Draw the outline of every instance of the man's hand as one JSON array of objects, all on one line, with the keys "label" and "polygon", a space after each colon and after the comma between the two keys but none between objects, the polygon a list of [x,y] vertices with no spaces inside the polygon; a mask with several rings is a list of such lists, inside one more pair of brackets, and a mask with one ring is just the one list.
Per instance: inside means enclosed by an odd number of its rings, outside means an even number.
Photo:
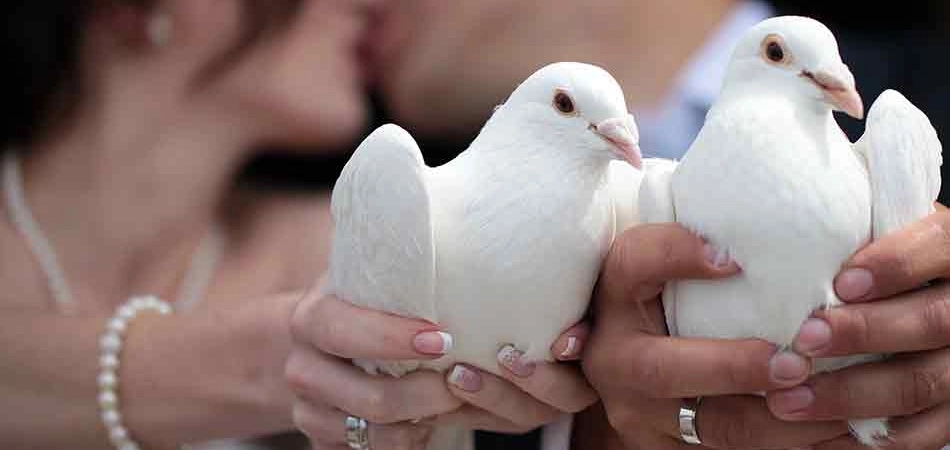
[{"label": "man's hand", "polygon": [[[701,239],[677,225],[645,225],[628,229],[615,243],[607,259],[595,293],[593,331],[583,361],[585,372],[602,399],[609,420],[627,447],[634,449],[685,449],[689,448],[746,449],[803,447],[847,434],[845,422],[786,422],[778,419],[769,412],[764,397],[746,394],[796,386],[804,381],[811,369],[810,361],[792,353],[779,353],[773,345],[760,340],[720,340],[667,337],[659,294],[667,281],[678,279],[715,279],[735,275],[740,269],[732,262],[717,266]],[[683,398],[703,396],[697,415],[697,426],[703,445],[698,447],[685,444],[680,438],[678,412]]]},{"label": "man's hand", "polygon": [[[891,421],[893,443],[889,449],[938,449],[950,443],[950,291],[950,285],[938,280],[950,278],[950,211],[938,206],[938,212],[877,241],[857,253],[845,266],[834,285],[840,298],[852,304],[818,313],[804,324],[795,343],[796,351],[812,357],[840,356],[867,353],[893,353],[893,357],[881,362],[853,367],[815,377],[804,386],[770,393],[768,398],[771,411],[785,420],[800,421],[904,416]],[[855,440],[845,437],[817,446],[822,449],[862,449]]]}]

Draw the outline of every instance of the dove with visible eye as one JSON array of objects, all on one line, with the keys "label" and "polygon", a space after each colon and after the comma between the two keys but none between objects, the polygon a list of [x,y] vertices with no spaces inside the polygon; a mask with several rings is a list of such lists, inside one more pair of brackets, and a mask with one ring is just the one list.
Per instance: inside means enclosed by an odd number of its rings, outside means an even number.
[{"label": "dove with visible eye", "polygon": [[[662,297],[671,334],[694,337],[733,338],[761,338],[782,346],[791,345],[801,325],[816,309],[841,305],[832,285],[840,268],[861,246],[932,212],[940,188],[941,144],[928,118],[899,93],[885,90],[870,108],[864,135],[852,145],[832,116],[837,109],[859,119],[865,115],[854,77],[840,57],[835,37],[827,27],[811,18],[786,16],[767,19],[749,30],[735,48],[722,89],[694,143],[679,163],[647,164],[639,200],[643,220],[655,222],[676,221],[699,234],[719,251],[721,259],[732,258],[743,268],[740,276],[718,281],[677,281],[668,284]],[[851,433],[863,444],[880,445],[889,435],[886,418],[851,419]],[[881,358],[881,354],[815,360],[815,371],[826,371]]]},{"label": "dove with visible eye", "polygon": [[[622,161],[640,167],[637,129],[618,82],[604,69],[590,64],[566,62],[545,66],[523,81],[492,115],[470,146],[453,160],[439,167],[428,167],[411,135],[394,124],[382,126],[365,139],[345,166],[331,195],[334,225],[327,291],[355,305],[436,322],[452,337],[444,343],[448,354],[434,361],[355,361],[367,371],[399,376],[422,367],[441,371],[460,361],[499,374],[497,356],[503,344],[513,344],[526,364],[550,359],[550,347],[559,334],[583,318],[602,262],[615,235],[617,216],[608,177],[611,161]],[[630,210],[620,218],[629,221]]]}]

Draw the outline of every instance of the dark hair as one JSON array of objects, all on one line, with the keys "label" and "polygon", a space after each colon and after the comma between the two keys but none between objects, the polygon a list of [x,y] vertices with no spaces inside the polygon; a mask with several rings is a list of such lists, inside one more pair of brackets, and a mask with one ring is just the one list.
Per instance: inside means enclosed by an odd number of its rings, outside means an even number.
[{"label": "dark hair", "polygon": [[[111,2],[121,3],[146,9],[152,6],[153,0],[15,0],[5,4],[0,49],[6,60],[2,88],[7,91],[2,97],[3,121],[0,129],[3,144],[26,144],[72,110],[79,98],[79,54],[82,31],[93,11]],[[267,35],[282,28],[297,11],[301,0],[243,0],[245,28],[238,40],[230,49],[211,61],[200,74],[197,83],[206,82],[238,60],[245,51]]]}]

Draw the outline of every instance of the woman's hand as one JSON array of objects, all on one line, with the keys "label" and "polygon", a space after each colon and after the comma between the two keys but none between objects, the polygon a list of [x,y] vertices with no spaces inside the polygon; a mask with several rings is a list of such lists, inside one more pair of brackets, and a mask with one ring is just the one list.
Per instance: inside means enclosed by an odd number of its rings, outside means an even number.
[{"label": "woman's hand", "polygon": [[[819,312],[804,324],[795,343],[797,352],[814,357],[840,356],[867,353],[890,353],[894,356],[882,362],[852,367],[814,377],[805,386],[769,393],[769,408],[780,418],[791,421],[824,420],[903,416],[891,420],[891,449],[938,449],[950,443],[950,284],[936,281],[924,289],[919,287],[935,280],[950,278],[950,213],[941,208],[939,212],[883,238],[860,251],[849,261],[836,279],[835,288],[841,299],[854,304]],[[864,447],[848,436],[815,447],[822,449],[859,449]]]},{"label": "woman's hand", "polygon": [[[301,301],[292,319],[293,349],[286,365],[287,380],[295,393],[294,420],[297,426],[311,438],[316,448],[345,448],[344,423],[347,414],[369,421],[370,448],[421,449],[426,445],[432,427],[450,424],[466,428],[515,433],[527,431],[554,420],[562,411],[579,411],[595,401],[595,396],[577,368],[564,364],[539,364],[531,367],[518,363],[516,355],[507,350],[505,377],[499,377],[466,365],[458,365],[443,375],[429,370],[420,370],[397,379],[386,376],[372,376],[351,364],[350,359],[371,359],[394,360],[439,358],[442,347],[439,328],[430,323],[359,308],[330,296],[320,297],[313,295]],[[569,329],[554,346],[565,359],[576,359],[586,337],[586,326]]]},{"label": "woman's hand", "polygon": [[[718,265],[708,260],[703,241],[678,225],[645,225],[628,229],[615,243],[607,259],[596,291],[593,330],[583,363],[586,374],[602,399],[609,421],[627,447],[634,449],[685,449],[689,448],[746,449],[803,447],[847,434],[845,422],[785,422],[773,417],[761,395],[741,395],[795,386],[805,380],[811,368],[811,362],[792,353],[777,352],[775,347],[761,340],[714,340],[667,337],[659,295],[666,281],[677,279],[718,279],[736,274],[740,270],[732,263]],[[681,440],[678,417],[683,398],[703,396],[695,419],[702,446],[688,445]]]},{"label": "woman's hand", "polygon": [[578,412],[593,404],[597,398],[578,365],[569,363],[580,358],[589,332],[588,324],[582,323],[572,327],[563,333],[551,348],[553,358],[560,362],[527,365],[519,361],[520,353],[511,346],[504,347],[499,353],[498,358],[501,377],[468,365],[458,364],[449,371],[448,379],[450,391],[468,404],[452,413],[438,417],[434,422],[461,425],[482,430],[511,433],[524,433],[554,421],[563,414]]},{"label": "woman's hand", "polygon": [[294,424],[311,439],[315,449],[346,449],[344,422],[349,415],[365,419],[369,424],[370,448],[423,449],[428,439],[430,427],[412,422],[426,417],[440,415],[459,408],[463,402],[449,392],[441,374],[425,370],[414,372],[398,379],[386,376],[372,376],[352,364],[349,359],[379,359],[383,360],[432,359],[439,357],[442,343],[438,328],[427,322],[402,318],[356,307],[331,296],[320,297],[315,291],[298,305],[291,321],[293,346],[286,365],[286,378],[296,396],[293,409]]}]

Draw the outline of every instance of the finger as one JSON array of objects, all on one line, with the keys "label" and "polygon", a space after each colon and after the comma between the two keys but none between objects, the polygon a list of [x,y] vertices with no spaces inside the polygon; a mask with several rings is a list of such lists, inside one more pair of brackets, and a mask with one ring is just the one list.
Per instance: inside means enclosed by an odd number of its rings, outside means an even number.
[{"label": "finger", "polygon": [[[786,422],[778,419],[770,413],[764,399],[756,396],[724,396],[720,397],[704,397],[696,411],[695,426],[703,445],[711,448],[737,450],[743,449],[788,448],[805,446],[834,438],[848,432],[847,424],[843,422]],[[678,442],[682,442],[678,418],[681,405],[681,400],[665,400],[637,399],[633,408],[645,413],[630,419],[649,422],[651,428],[660,431],[665,436]]]},{"label": "finger", "polygon": [[523,434],[537,428],[533,426],[521,425],[481,409],[469,404],[452,411],[421,422],[423,424],[435,426],[453,426],[462,427],[467,429],[488,431],[492,432],[514,434]]},{"label": "finger", "polygon": [[699,450],[714,449],[705,445],[688,444],[684,441],[679,439],[675,439],[664,436],[662,439],[663,443],[661,447],[650,445],[650,449],[658,448],[674,450]]},{"label": "finger", "polygon": [[589,323],[582,322],[566,330],[555,342],[552,346],[551,351],[553,356],[560,361],[572,361],[580,359],[590,331]]},{"label": "finger", "polygon": [[321,442],[317,441],[311,441],[311,445],[310,450],[350,450],[349,446],[345,445],[333,444],[325,444]]},{"label": "finger", "polygon": [[527,364],[521,361],[522,352],[507,344],[498,354],[498,359],[502,377],[510,382],[534,398],[563,412],[574,413],[584,410],[597,400],[597,395],[580,370],[576,365],[546,362]]},{"label": "finger", "polygon": [[[296,401],[293,406],[294,425],[300,430],[312,441],[325,447],[346,446],[345,431],[345,423],[347,415],[340,411],[318,406],[308,402]],[[368,423],[368,433],[370,448],[403,449],[423,449],[431,431],[430,427],[421,425],[406,423],[385,425]]]},{"label": "finger", "polygon": [[343,445],[337,445],[323,444],[319,442],[311,442],[311,450],[350,450],[349,446]]},{"label": "finger", "polygon": [[950,212],[942,211],[929,216],[881,238],[862,249],[847,262],[844,268],[835,279],[835,290],[842,300],[851,302],[864,301],[883,298],[918,287],[931,280],[950,276],[950,265],[945,257],[950,250]]},{"label": "finger", "polygon": [[299,303],[292,318],[291,329],[295,341],[313,345],[327,353],[349,359],[380,359],[389,360],[438,358],[452,348],[452,336],[440,330],[436,325],[420,320],[408,319],[381,312],[357,307],[331,296],[312,295]]},{"label": "finger", "polygon": [[[714,448],[701,444],[690,444],[678,438],[674,438],[664,435],[651,435],[640,430],[624,430],[619,432],[623,441],[625,442],[626,448],[633,449],[656,450],[711,450]],[[591,447],[592,450],[597,447]],[[639,434],[633,434],[639,432]]]},{"label": "finger", "polygon": [[740,270],[734,262],[721,259],[718,251],[708,245],[699,237],[677,224],[649,224],[629,228],[614,242],[605,261],[604,268],[598,287],[603,292],[606,301],[645,300],[654,296],[664,282],[675,279],[688,278],[722,278],[736,274]]},{"label": "finger", "polygon": [[890,360],[850,367],[833,372],[817,375],[805,385],[785,390],[768,393],[768,403],[771,411],[777,416],[785,420],[835,420],[884,417],[912,414],[950,400],[950,348],[938,351],[897,357]]},{"label": "finger", "polygon": [[291,388],[297,395],[314,403],[329,405],[377,424],[386,424],[432,416],[452,410],[460,406],[462,402],[446,388],[441,375],[432,371],[420,370],[399,378],[369,375],[351,364],[315,351],[294,350],[288,358],[285,375]]},{"label": "finger", "polygon": [[705,398],[698,409],[696,426],[705,445],[719,449],[747,449],[804,447],[849,433],[845,421],[829,422],[789,422],[783,421],[770,414],[764,398],[749,396],[734,396],[736,397]]},{"label": "finger", "polygon": [[[916,415],[894,419],[889,422],[890,433],[885,445],[888,450],[939,450],[950,444],[950,404],[945,404]],[[815,446],[815,450],[868,450],[868,447],[860,443],[851,436],[844,436]]]},{"label": "finger", "polygon": [[448,385],[453,394],[473,405],[522,426],[535,427],[551,422],[559,416],[560,412],[552,406],[545,404],[519,389],[511,383],[490,373],[482,371],[466,365],[458,364],[452,368],[447,377]]},{"label": "finger", "polygon": [[802,325],[793,345],[796,351],[806,356],[817,357],[842,356],[869,353],[893,353],[937,349],[950,344],[950,283],[943,283],[884,301],[862,304],[855,304],[819,311]]},{"label": "finger", "polygon": [[616,364],[618,373],[615,379],[624,381],[643,396],[658,398],[678,398],[758,392],[797,385],[804,381],[811,371],[811,361],[792,352],[778,352],[774,345],[758,339],[731,340],[668,337],[639,333],[631,333],[631,337],[616,350],[616,360],[626,363]]}]

